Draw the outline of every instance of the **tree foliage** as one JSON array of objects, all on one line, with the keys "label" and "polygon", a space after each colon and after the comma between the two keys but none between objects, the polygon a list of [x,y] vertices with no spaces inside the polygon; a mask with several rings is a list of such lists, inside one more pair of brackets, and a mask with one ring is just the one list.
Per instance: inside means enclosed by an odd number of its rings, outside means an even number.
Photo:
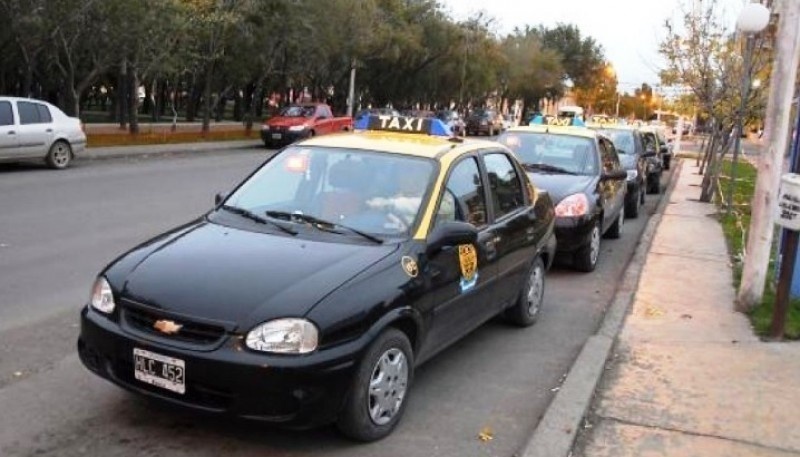
[{"label": "tree foliage", "polygon": [[606,63],[601,47],[590,37],[583,37],[576,26],[560,24],[553,28],[529,27],[501,37],[494,31],[494,20],[481,13],[460,22],[448,16],[436,0],[97,0],[0,0],[0,93],[44,98],[85,119],[114,121],[136,133],[142,114],[157,122],[163,116],[202,119],[206,128],[213,119],[233,118],[250,126],[267,110],[303,96],[332,103],[337,111],[344,111],[351,68],[356,68],[357,105],[405,108],[473,107],[507,98],[521,98],[534,110],[541,99],[562,96],[569,80],[591,103],[608,108],[617,84],[600,74]]}]

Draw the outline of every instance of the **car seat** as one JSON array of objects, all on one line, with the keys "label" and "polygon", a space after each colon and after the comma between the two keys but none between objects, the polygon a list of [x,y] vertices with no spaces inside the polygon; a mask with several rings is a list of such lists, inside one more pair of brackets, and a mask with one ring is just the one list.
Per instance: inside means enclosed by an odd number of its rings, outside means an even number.
[{"label": "car seat", "polygon": [[328,175],[328,183],[333,189],[320,194],[321,218],[332,221],[340,221],[359,212],[364,207],[365,199],[362,191],[367,184],[365,180],[368,176],[365,164],[360,161],[345,159],[334,164],[330,167]]}]

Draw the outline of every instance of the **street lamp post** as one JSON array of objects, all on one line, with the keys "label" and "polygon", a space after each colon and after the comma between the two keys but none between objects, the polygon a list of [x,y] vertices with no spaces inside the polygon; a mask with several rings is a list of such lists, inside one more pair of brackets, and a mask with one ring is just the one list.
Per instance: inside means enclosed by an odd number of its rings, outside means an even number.
[{"label": "street lamp post", "polygon": [[733,157],[731,165],[730,178],[727,195],[726,215],[730,215],[733,204],[733,192],[735,184],[738,160],[741,146],[741,138],[743,134],[743,122],[749,96],[752,54],[755,42],[754,35],[762,31],[767,26],[770,16],[769,10],[763,5],[759,3],[750,3],[744,7],[737,20],[737,28],[745,37],[745,47],[743,59],[741,88],[740,95],[740,104],[736,119]]}]

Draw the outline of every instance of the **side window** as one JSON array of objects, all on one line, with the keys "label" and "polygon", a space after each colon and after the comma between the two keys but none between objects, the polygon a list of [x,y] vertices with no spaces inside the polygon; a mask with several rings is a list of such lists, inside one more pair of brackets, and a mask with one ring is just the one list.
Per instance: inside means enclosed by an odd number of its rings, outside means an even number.
[{"label": "side window", "polygon": [[454,165],[444,188],[441,202],[436,215],[436,223],[447,221],[464,221],[480,227],[487,223],[485,199],[482,180],[476,160],[472,158],[467,158]]},{"label": "side window", "polygon": [[502,153],[492,153],[484,155],[484,161],[486,166],[490,187],[490,191],[497,219],[525,205],[524,193],[521,181],[511,161],[507,155]]},{"label": "side window", "polygon": [[37,109],[40,123],[52,123],[52,117],[50,112],[47,106],[40,104],[35,104]]},{"label": "side window", "polygon": [[599,138],[600,148],[603,164],[603,168],[605,172],[612,172],[620,168],[619,159],[612,143],[611,142],[601,138],[600,140]]},{"label": "side window", "polygon": [[648,151],[656,152],[657,151],[655,135],[649,132],[643,133],[643,142],[646,153]]},{"label": "side window", "polygon": [[4,102],[0,102],[0,126],[10,126],[14,125],[14,118],[11,103],[6,101],[2,101]]},{"label": "side window", "polygon": [[320,106],[317,111],[317,116],[320,118],[330,118],[332,117],[332,113],[331,113],[329,108],[325,106]]},{"label": "side window", "polygon": [[20,124],[22,125],[39,123],[39,113],[36,107],[36,104],[28,102],[18,102],[17,105],[20,118]]}]

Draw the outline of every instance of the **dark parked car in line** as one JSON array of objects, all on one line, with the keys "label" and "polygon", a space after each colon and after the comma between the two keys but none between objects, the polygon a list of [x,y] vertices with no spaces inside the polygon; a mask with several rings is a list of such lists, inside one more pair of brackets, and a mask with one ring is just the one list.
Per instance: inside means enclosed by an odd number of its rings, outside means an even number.
[{"label": "dark parked car in line", "polygon": [[466,124],[466,131],[467,135],[484,135],[493,136],[503,131],[503,118],[496,110],[476,110],[467,117]]},{"label": "dark parked car in line", "polygon": [[625,209],[626,217],[637,218],[639,214],[641,205],[645,204],[645,197],[648,187],[648,158],[655,156],[655,153],[645,151],[641,132],[636,127],[612,124],[604,124],[598,127],[590,125],[590,128],[594,128],[611,139],[619,156],[620,163],[627,172],[627,189]]},{"label": "dark parked car in line", "polygon": [[601,236],[605,235],[611,238],[620,238],[625,218],[626,179],[628,175],[620,162],[617,152],[611,140],[600,132],[583,127],[540,125],[511,128],[498,138],[498,142],[508,147],[515,153],[535,184],[548,192],[555,203],[557,248],[559,253],[572,255],[573,267],[581,271],[589,272],[596,268],[600,251]]}]

